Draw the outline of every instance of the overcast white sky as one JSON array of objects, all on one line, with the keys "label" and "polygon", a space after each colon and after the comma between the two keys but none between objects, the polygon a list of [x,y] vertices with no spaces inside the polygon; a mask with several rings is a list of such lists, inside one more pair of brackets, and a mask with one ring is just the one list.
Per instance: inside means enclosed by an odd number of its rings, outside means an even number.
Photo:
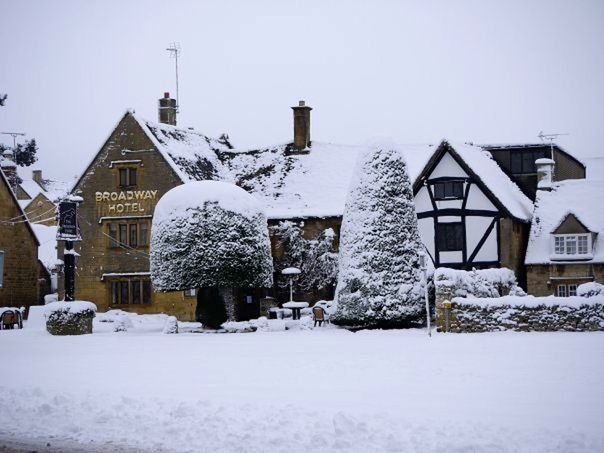
[{"label": "overcast white sky", "polygon": [[[0,0],[0,92],[9,93],[6,107],[0,109],[0,131],[22,131],[39,140],[39,162],[33,165],[54,178],[70,179],[81,172],[128,107],[147,119],[157,119],[157,100],[164,91],[174,91],[174,64],[165,49],[172,40],[181,43],[179,125],[191,126],[213,137],[227,131],[237,147],[284,142],[292,138],[292,105],[302,98],[312,107],[312,140],[354,144],[387,137],[402,143],[436,142],[441,138],[479,142],[536,142],[539,131],[571,133],[558,142],[577,157],[604,155],[602,129],[604,122],[604,0],[535,1],[196,1],[54,1]],[[11,137],[2,136],[2,142],[11,143]]]}]

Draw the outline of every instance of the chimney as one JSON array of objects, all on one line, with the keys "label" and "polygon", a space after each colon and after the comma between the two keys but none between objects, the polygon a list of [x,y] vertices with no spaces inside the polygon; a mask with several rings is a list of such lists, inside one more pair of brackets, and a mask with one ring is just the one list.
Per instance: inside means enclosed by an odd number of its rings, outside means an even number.
[{"label": "chimney", "polygon": [[547,158],[541,158],[534,161],[537,169],[537,179],[538,177],[537,186],[537,190],[551,190],[552,188],[554,167],[555,163],[554,160]]},{"label": "chimney", "polygon": [[42,187],[43,186],[42,177],[42,170],[33,170],[32,173],[32,178],[34,182],[35,182]]},{"label": "chimney", "polygon": [[159,99],[159,107],[158,112],[159,118],[159,122],[162,123],[176,126],[176,119],[177,107],[176,100],[170,97],[170,92],[165,92],[163,98]]},{"label": "chimney", "polygon": [[310,147],[310,115],[311,107],[305,105],[305,101],[301,100],[298,106],[292,107],[294,115],[294,148],[298,150],[303,150]]},{"label": "chimney", "polygon": [[0,164],[1,170],[4,174],[14,192],[16,193],[16,189],[19,182],[15,160],[13,152],[10,150],[6,150],[0,157]]}]

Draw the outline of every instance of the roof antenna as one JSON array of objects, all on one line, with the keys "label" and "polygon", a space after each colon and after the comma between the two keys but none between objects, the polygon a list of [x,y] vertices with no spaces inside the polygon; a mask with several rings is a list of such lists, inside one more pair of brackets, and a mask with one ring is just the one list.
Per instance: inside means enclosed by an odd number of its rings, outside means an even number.
[{"label": "roof antenna", "polygon": [[178,58],[181,51],[181,45],[177,42],[173,42],[166,50],[170,53],[170,57],[175,59],[175,66],[176,88],[176,112],[179,112],[179,89],[178,66]]},{"label": "roof antenna", "polygon": [[13,138],[13,150],[17,149],[16,148],[16,138],[19,136],[23,136],[27,135],[25,133],[17,132],[0,132],[0,134],[7,135],[11,135]]},{"label": "roof antenna", "polygon": [[549,140],[550,142],[550,157],[553,161],[554,160],[554,156],[553,143],[557,136],[564,136],[571,135],[568,133],[554,133],[544,134],[541,130],[538,135],[538,136],[542,141]]}]

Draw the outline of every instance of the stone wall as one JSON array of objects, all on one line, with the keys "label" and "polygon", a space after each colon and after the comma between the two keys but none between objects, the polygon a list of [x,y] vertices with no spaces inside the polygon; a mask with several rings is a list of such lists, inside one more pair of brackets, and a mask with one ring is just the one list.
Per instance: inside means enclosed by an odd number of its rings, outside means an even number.
[{"label": "stone wall", "polygon": [[551,263],[553,264],[533,265],[527,266],[527,284],[529,293],[536,296],[542,296],[551,295],[555,293],[557,283],[575,284],[579,285],[591,281],[604,282],[604,264],[600,263]]},{"label": "stone wall", "polygon": [[[604,331],[604,298],[591,299],[575,297],[567,298],[534,298],[529,296],[524,298],[514,297],[506,297],[488,300],[490,303],[484,304],[485,299],[473,299],[453,298],[450,319],[450,332],[463,333],[511,330],[516,331]],[[523,305],[522,299],[527,299],[527,304]]]}]

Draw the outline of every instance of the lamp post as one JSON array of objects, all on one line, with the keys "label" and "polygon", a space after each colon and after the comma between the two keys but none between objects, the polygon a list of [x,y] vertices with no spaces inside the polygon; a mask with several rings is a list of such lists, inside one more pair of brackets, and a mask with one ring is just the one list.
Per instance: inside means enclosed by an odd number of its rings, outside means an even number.
[{"label": "lamp post", "polygon": [[428,334],[431,338],[431,324],[430,320],[429,299],[428,289],[427,272],[427,265],[425,253],[421,252],[420,251],[419,255],[422,274],[422,282],[424,286],[425,290],[424,292],[425,296],[425,304],[427,320],[427,324]]},{"label": "lamp post", "polygon": [[289,280],[290,294],[290,302],[293,302],[293,278],[295,275],[299,275],[301,273],[300,269],[294,267],[290,267],[282,270],[282,274],[288,276]]}]

